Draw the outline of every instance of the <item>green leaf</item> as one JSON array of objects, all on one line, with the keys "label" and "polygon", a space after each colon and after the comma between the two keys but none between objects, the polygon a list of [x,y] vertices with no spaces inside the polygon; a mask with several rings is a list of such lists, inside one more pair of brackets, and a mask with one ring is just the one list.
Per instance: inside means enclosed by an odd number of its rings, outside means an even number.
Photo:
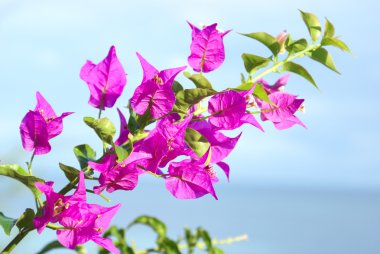
[{"label": "green leaf", "polygon": [[243,73],[240,74],[241,78],[241,83],[243,84],[247,82],[247,81]]},{"label": "green leaf", "polygon": [[262,100],[272,105],[274,105],[274,104],[269,98],[267,93],[264,88],[264,85],[261,83],[257,83],[255,87],[253,92],[254,96],[261,100]]},{"label": "green leaf", "polygon": [[318,19],[314,14],[301,11],[302,10],[299,10],[301,13],[302,18],[308,29],[310,35],[313,41],[317,41],[320,35],[321,35],[321,31],[322,31],[320,23]]},{"label": "green leaf", "polygon": [[116,131],[116,129],[114,125],[110,119],[106,118],[95,119],[91,117],[84,117],[84,122],[96,132],[100,139],[109,144],[112,144],[114,135],[115,135]]},{"label": "green leaf", "polygon": [[120,146],[116,146],[115,144],[114,148],[116,152],[117,156],[117,162],[121,162],[122,161],[128,157],[131,151],[129,151],[126,147]]},{"label": "green leaf", "polygon": [[174,81],[172,85],[172,90],[176,93],[177,93],[182,90],[184,90],[183,86],[177,81]]},{"label": "green leaf", "polygon": [[2,227],[5,233],[9,236],[13,227],[14,227],[17,221],[17,219],[10,218],[6,216],[1,212],[0,213],[0,224]]},{"label": "green leaf", "polygon": [[204,239],[203,240],[206,246],[207,251],[210,253],[213,248],[212,240],[208,232],[202,228],[198,226],[197,233],[198,238]]},{"label": "green leaf", "polygon": [[213,254],[224,254],[224,251],[216,247],[213,247],[212,251],[210,252]]},{"label": "green leaf", "polygon": [[81,169],[87,168],[89,160],[90,161],[96,161],[96,152],[87,144],[83,144],[81,145],[75,146],[73,150],[76,157],[79,162]]},{"label": "green leaf", "polygon": [[280,45],[275,38],[271,35],[267,33],[263,32],[254,32],[256,33],[245,34],[241,34],[248,37],[249,37],[258,41],[265,45],[273,54],[274,56],[278,55],[279,52],[281,47]]},{"label": "green leaf", "polygon": [[187,245],[188,251],[189,249],[189,254],[192,254],[196,246],[197,242],[197,236],[193,234],[191,230],[188,228],[184,228],[185,234],[185,238]]},{"label": "green leaf", "polygon": [[200,88],[197,88],[193,89],[185,89],[184,92],[184,101],[189,104],[192,105],[199,103],[201,100],[216,93],[215,91],[207,89]]},{"label": "green leaf", "polygon": [[24,229],[30,229],[34,228],[34,224],[33,222],[35,215],[34,210],[30,208],[27,208],[24,212],[17,220],[16,225],[20,231]]},{"label": "green leaf", "polygon": [[181,253],[176,242],[166,237],[159,243],[159,248],[162,253],[169,254],[181,254]]},{"label": "green leaf", "polygon": [[20,182],[30,189],[33,194],[36,198],[40,196],[41,192],[33,185],[37,182],[41,182],[43,183],[45,182],[43,179],[32,176],[27,175],[25,171],[20,166],[16,165],[0,165],[0,175],[6,176],[14,179]]},{"label": "green leaf", "polygon": [[190,128],[187,128],[185,134],[185,141],[188,146],[196,153],[198,157],[202,157],[206,152],[210,146],[210,144],[209,142],[204,136],[194,129]]},{"label": "green leaf", "polygon": [[198,103],[203,99],[216,93],[214,90],[211,90],[203,88],[196,88],[192,89],[187,89],[180,91],[176,94],[176,101],[173,110],[177,112],[187,112],[188,108],[193,105]]},{"label": "green leaf", "polygon": [[139,224],[145,225],[151,228],[156,232],[157,236],[157,243],[161,242],[162,241],[166,238],[166,232],[167,232],[165,224],[161,221],[156,218],[150,216],[142,215],[144,216],[140,216],[128,225],[127,230],[131,228],[133,226]]},{"label": "green leaf", "polygon": [[250,81],[243,83],[237,87],[235,88],[233,88],[233,90],[242,91],[246,91],[251,89],[253,85],[254,84]]},{"label": "green leaf", "polygon": [[251,54],[247,54],[245,53],[243,54],[242,55],[242,60],[243,58],[245,68],[247,72],[251,74],[258,70],[258,69],[266,67],[270,62],[271,60],[268,58],[266,58],[259,56]]},{"label": "green leaf", "polygon": [[188,76],[189,72],[188,74],[187,72],[185,76],[193,82],[197,88],[203,88],[205,89],[214,90],[211,83],[209,81],[206,77],[201,74],[195,74]]},{"label": "green leaf", "polygon": [[291,53],[296,53],[301,51],[307,48],[307,43],[306,39],[298,39],[300,40],[292,41],[294,40],[289,40],[285,45],[286,50]]},{"label": "green leaf", "polygon": [[307,80],[311,83],[318,89],[319,89],[317,85],[312,77],[306,69],[300,65],[293,62],[288,62],[283,65],[282,71],[287,71],[292,72],[299,75]]},{"label": "green leaf", "polygon": [[68,166],[62,163],[59,163],[59,166],[60,168],[63,172],[68,180],[71,182],[78,177],[80,171],[74,167]]},{"label": "green leaf", "polygon": [[351,52],[348,46],[341,40],[335,37],[333,38],[324,38],[321,43],[322,46],[333,46],[338,48],[342,50],[343,51]]},{"label": "green leaf", "polygon": [[[120,254],[132,254],[134,253],[132,249],[127,245],[127,242],[125,236],[125,229],[121,228],[117,228],[116,226],[112,226],[108,228],[108,229],[103,235],[104,238],[110,238],[111,235],[115,240],[113,242],[118,249],[121,250]],[[109,253],[108,251],[103,248],[101,248],[99,252],[99,254],[104,254]]]},{"label": "green leaf", "polygon": [[128,122],[128,129],[134,136],[137,133],[140,128],[140,124],[138,122],[138,116],[133,110],[131,106],[129,106],[129,110],[130,116]]},{"label": "green leaf", "polygon": [[325,29],[323,38],[330,38],[334,37],[335,31],[335,29],[332,23],[326,18]]},{"label": "green leaf", "polygon": [[339,74],[341,73],[336,69],[336,68],[333,60],[331,55],[329,54],[327,50],[321,47],[313,51],[308,54],[309,57],[314,60],[322,64],[332,70]]},{"label": "green leaf", "polygon": [[36,254],[43,254],[55,249],[66,248],[60,244],[62,243],[60,243],[56,240],[54,241],[53,241],[48,244]]}]

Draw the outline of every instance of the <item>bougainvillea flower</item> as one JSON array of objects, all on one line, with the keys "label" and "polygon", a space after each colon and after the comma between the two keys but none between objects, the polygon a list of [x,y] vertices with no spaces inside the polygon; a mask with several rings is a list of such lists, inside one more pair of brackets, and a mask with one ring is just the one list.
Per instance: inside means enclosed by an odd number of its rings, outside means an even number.
[{"label": "bougainvillea flower", "polygon": [[276,92],[269,95],[269,99],[275,104],[275,106],[270,104],[266,102],[260,102],[258,103],[261,110],[261,119],[264,121],[268,120],[274,123],[275,128],[281,130],[286,129],[291,127],[295,124],[298,124],[306,128],[306,126],[294,115],[298,109],[299,110],[302,105],[304,101],[303,99],[297,99],[297,96],[286,93],[280,92]]},{"label": "bougainvillea flower", "polygon": [[163,136],[157,131],[157,128],[154,128],[145,139],[139,141],[133,144],[136,152],[141,152],[146,153],[151,155],[151,158],[147,159],[143,159],[139,161],[138,165],[142,167],[146,170],[151,172],[155,174],[162,174],[162,171],[158,167],[163,157],[167,154],[168,150],[167,142]]},{"label": "bougainvillea flower", "polygon": [[166,142],[167,149],[167,153],[163,157],[160,162],[159,167],[165,167],[168,162],[172,160],[181,155],[186,155],[187,153],[186,151],[188,148],[185,142],[185,135],[186,129],[190,122],[193,116],[194,115],[190,114],[186,118],[179,122],[176,122],[177,118],[175,114],[169,116],[158,121],[156,129],[162,136]]},{"label": "bougainvillea flower", "polygon": [[57,116],[52,107],[51,106],[42,95],[38,92],[36,93],[37,103],[37,104],[34,110],[34,112],[39,112],[40,114],[45,120],[47,124],[47,128],[48,138],[50,139],[55,137],[62,133],[63,128],[63,124],[62,120],[67,116],[73,113],[71,112],[64,112],[61,116]]},{"label": "bougainvillea flower", "polygon": [[245,97],[238,92],[231,90],[229,90],[215,95],[208,101],[208,111],[210,115],[209,120],[210,124],[215,128],[219,130],[231,130],[235,129],[239,127],[244,123],[248,123],[258,128],[263,131],[262,127],[260,125],[252,115],[246,112],[246,108],[247,106]]},{"label": "bougainvillea flower", "polygon": [[80,74],[80,78],[87,83],[90,91],[90,98],[88,103],[92,106],[96,108],[105,109],[105,107],[111,108],[115,103],[122,93],[127,81],[126,80],[126,74],[120,62],[117,57],[115,47],[112,45],[106,58],[99,63],[95,64],[88,60],[85,64],[81,69]]},{"label": "bougainvillea flower", "polygon": [[132,151],[130,155],[126,159],[119,163],[116,162],[116,155],[114,154],[109,155],[105,156],[100,164],[93,162],[89,162],[88,165],[95,170],[101,173],[99,179],[100,186],[94,186],[94,193],[99,194],[105,189],[110,193],[116,190],[133,190],[137,186],[139,173],[140,175],[142,171],[138,168],[136,163],[140,160],[145,159],[151,158],[151,155],[145,153],[137,152]]},{"label": "bougainvillea flower", "polygon": [[[213,128],[211,124],[206,120],[196,121],[190,123],[188,127],[196,130],[205,137],[210,144],[211,154],[210,164],[215,164],[219,166],[223,171],[229,180],[229,168],[228,163],[222,162],[230,153],[236,145],[241,135],[241,133],[237,136],[233,138],[228,137],[219,131]],[[196,154],[193,152],[189,154],[192,158],[196,157]]]},{"label": "bougainvillea flower", "polygon": [[42,210],[42,216],[36,216],[33,221],[38,233],[41,233],[49,222],[56,222],[65,215],[65,211],[75,204],[87,201],[86,200],[86,190],[84,180],[84,173],[81,171],[79,175],[78,186],[76,190],[73,195],[67,196],[54,192],[53,187],[54,182],[50,181],[45,183],[35,182],[35,187],[45,194],[46,198],[46,202]]},{"label": "bougainvillea flower", "polygon": [[127,122],[125,117],[119,109],[117,107],[118,115],[119,113],[120,123],[120,133],[118,139],[114,142],[116,146],[120,146],[124,144],[128,139],[129,132]]},{"label": "bougainvillea flower", "polygon": [[23,146],[25,150],[30,151],[34,150],[34,154],[38,155],[43,154],[50,152],[51,148],[49,141],[50,139],[55,137],[61,133],[63,129],[63,123],[62,119],[69,115],[73,112],[66,112],[58,117],[55,113],[51,106],[43,97],[38,91],[36,94],[37,100],[37,104],[34,111],[29,111],[24,117],[20,125],[20,132]]},{"label": "bougainvillea flower", "polygon": [[271,85],[266,81],[263,79],[258,80],[257,83],[260,83],[264,85],[264,87],[265,91],[269,94],[277,92],[282,92],[284,89],[284,87],[287,83],[290,76],[290,73],[279,78],[275,83],[276,84]]},{"label": "bougainvillea flower", "polygon": [[159,118],[169,113],[172,109],[175,102],[175,94],[172,88],[172,84],[175,78],[182,70],[186,69],[186,66],[159,71],[145,60],[138,52],[137,55],[143,68],[143,79],[141,84],[136,89],[130,101],[132,107],[137,114],[143,115],[149,107],[152,118]]},{"label": "bougainvillea flower", "polygon": [[196,27],[192,23],[188,22],[192,30],[192,42],[190,47],[191,53],[188,59],[189,64],[195,71],[200,72],[209,72],[214,70],[218,68],[224,61],[225,57],[225,53],[223,41],[223,37],[231,31],[231,30],[224,32],[220,32],[216,29],[217,25],[216,23],[208,26],[205,26],[202,30]]},{"label": "bougainvillea flower", "polygon": [[48,137],[47,129],[47,125],[44,119],[40,114],[33,111],[29,111],[22,120],[20,127],[20,131],[22,142],[23,148],[28,151],[33,151],[34,149],[34,154],[38,155],[43,154],[50,152],[51,148]]},{"label": "bougainvillea flower", "polygon": [[110,239],[104,238],[101,236],[108,227],[112,219],[120,207],[120,204],[109,208],[103,207],[95,204],[91,204],[81,203],[83,204],[78,204],[74,207],[60,220],[60,224],[66,228],[62,230],[57,230],[58,241],[64,246],[73,250],[78,245],[83,244],[90,240],[101,246],[114,254],[119,254],[120,252]]},{"label": "bougainvillea flower", "polygon": [[211,168],[204,164],[206,159],[209,155],[210,148],[201,159],[197,161],[195,160],[186,159],[179,162],[171,162],[169,166],[168,172],[169,176],[165,180],[166,187],[169,192],[175,197],[179,199],[193,199],[201,197],[207,194],[211,194],[216,200],[217,198],[215,191],[213,187],[213,180],[215,180],[215,175]]}]

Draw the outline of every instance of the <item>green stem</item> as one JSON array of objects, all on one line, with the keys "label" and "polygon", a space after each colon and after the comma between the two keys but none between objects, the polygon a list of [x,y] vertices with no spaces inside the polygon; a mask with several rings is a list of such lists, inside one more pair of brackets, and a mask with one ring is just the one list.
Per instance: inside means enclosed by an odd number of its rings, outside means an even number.
[{"label": "green stem", "polygon": [[98,195],[106,201],[109,202],[111,202],[111,200],[103,195],[104,194],[96,194],[93,190],[87,189],[86,188],[86,192]]},{"label": "green stem", "polygon": [[25,229],[21,231],[16,235],[16,237],[0,252],[3,254],[9,254],[28,233],[34,229]]},{"label": "green stem", "polygon": [[58,226],[54,224],[49,223],[45,226],[48,228],[55,230],[62,230],[67,229],[67,228],[60,226]]},{"label": "green stem", "polygon": [[75,187],[78,181],[78,177],[75,178],[60,190],[58,193],[64,195],[66,194]]},{"label": "green stem", "polygon": [[34,159],[35,154],[35,150],[33,150],[33,153],[29,162],[30,163],[27,163],[29,175],[32,176],[32,163]]},{"label": "green stem", "polygon": [[320,44],[316,44],[318,45],[310,45],[303,50],[296,53],[292,55],[290,55],[285,59],[282,61],[275,63],[273,66],[259,74],[257,76],[250,80],[250,82],[254,83],[263,77],[271,73],[276,71],[278,68],[282,66],[286,63],[291,61],[296,58],[301,57],[305,55],[305,53],[316,50],[318,48],[322,45]]},{"label": "green stem", "polygon": [[100,106],[98,114],[98,119],[102,118],[101,117],[102,110]]}]

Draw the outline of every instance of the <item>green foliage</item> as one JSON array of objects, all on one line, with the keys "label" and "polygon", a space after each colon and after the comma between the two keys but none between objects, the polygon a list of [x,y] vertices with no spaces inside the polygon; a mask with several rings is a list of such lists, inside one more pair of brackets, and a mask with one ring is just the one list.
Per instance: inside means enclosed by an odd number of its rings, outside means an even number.
[{"label": "green foliage", "polygon": [[260,42],[264,45],[272,52],[274,56],[277,56],[280,51],[281,46],[273,36],[265,32],[256,32],[252,33],[246,34],[241,34],[243,35],[256,40]]},{"label": "green foliage", "polygon": [[266,58],[259,56],[251,54],[247,54],[245,53],[241,55],[243,56],[242,57],[246,71],[251,74],[258,70],[267,66],[271,61],[269,58]]},{"label": "green foliage", "polygon": [[132,226],[140,224],[143,225],[147,226],[154,230],[157,235],[157,240],[155,241],[159,242],[163,241],[166,237],[166,233],[167,231],[166,227],[164,223],[158,219],[153,217],[142,215],[144,216],[140,216],[130,223],[127,227],[127,229],[130,229]]},{"label": "green foliage", "polygon": [[269,98],[267,93],[264,88],[264,85],[261,83],[257,83],[255,87],[253,92],[254,96],[261,100],[262,100],[268,103],[273,105],[273,103]]},{"label": "green foliage", "polygon": [[[103,237],[112,238],[114,243],[118,248],[122,254],[146,254],[151,253],[174,254],[179,254],[184,253],[193,254],[196,249],[202,250],[207,253],[212,254],[225,254],[222,250],[216,247],[214,242],[209,234],[205,229],[198,227],[194,232],[188,228],[184,228],[184,236],[176,240],[171,239],[167,234],[167,229],[165,224],[160,220],[154,217],[144,215],[138,217],[128,225],[126,229],[118,228],[115,226],[111,226],[103,235]],[[134,244],[129,247],[126,236],[126,232],[135,225],[143,225],[152,229],[157,234],[156,242],[156,246],[143,250],[137,250]],[[101,248],[98,254],[104,254],[109,253],[106,249]]]},{"label": "green foliage", "polygon": [[17,219],[15,219],[5,216],[1,211],[0,214],[0,224],[2,227],[4,231],[9,236],[12,229],[15,225],[17,221]]},{"label": "green foliage", "polygon": [[87,168],[89,160],[90,161],[96,161],[96,152],[87,144],[83,144],[81,145],[75,146],[73,150],[76,157],[79,162],[81,169]]},{"label": "green foliage", "polygon": [[193,105],[198,103],[205,98],[212,95],[216,93],[214,90],[211,90],[207,88],[194,88],[192,89],[187,89],[179,91],[176,95],[176,101],[174,106],[173,111],[181,113],[182,112],[186,113],[189,108]]},{"label": "green foliage", "polygon": [[343,51],[350,52],[351,52],[349,48],[343,41],[336,37],[332,38],[326,37],[328,38],[323,38],[322,42],[321,43],[322,46],[332,46],[338,48]]},{"label": "green foliage", "polygon": [[324,35],[323,38],[330,38],[334,37],[335,33],[335,28],[333,24],[326,18],[325,29]]},{"label": "green foliage", "polygon": [[210,147],[210,143],[208,141],[204,136],[194,129],[190,128],[187,128],[186,130],[185,137],[185,141],[188,146],[196,153],[198,157],[200,157],[205,154],[209,147]]},{"label": "green foliage", "polygon": [[312,77],[306,69],[300,65],[293,62],[288,62],[283,65],[282,71],[287,71],[292,72],[299,75],[307,80],[312,84],[318,89],[319,89],[317,85]]},{"label": "green foliage", "polygon": [[48,244],[40,250],[37,254],[44,254],[52,250],[60,249],[62,248],[66,248],[60,244],[56,239],[55,241],[53,241]]},{"label": "green foliage", "polygon": [[111,145],[113,142],[113,138],[116,132],[116,129],[112,121],[107,118],[94,119],[93,117],[84,117],[84,122],[90,127],[94,130],[101,140]]},{"label": "green foliage", "polygon": [[33,209],[27,208],[21,216],[17,219],[16,224],[16,225],[20,231],[27,229],[33,229],[34,227],[33,220],[35,216]]},{"label": "green foliage", "polygon": [[310,58],[322,64],[332,70],[339,74],[341,73],[336,69],[336,68],[333,60],[331,55],[329,54],[327,50],[321,47],[315,50],[310,52],[308,55]]},{"label": "green foliage", "polygon": [[192,81],[197,88],[202,88],[210,90],[215,91],[212,86],[212,85],[209,81],[204,75],[200,74],[194,74],[192,75],[188,72],[184,72],[184,76],[188,78],[188,79]]},{"label": "green foliage", "polygon": [[74,180],[78,177],[80,171],[74,167],[68,166],[62,163],[59,163],[59,166],[61,170],[62,170],[66,177],[70,182]]},{"label": "green foliage", "polygon": [[43,183],[46,182],[42,179],[34,176],[29,176],[27,172],[22,168],[18,165],[0,165],[0,175],[6,176],[18,181],[26,186],[33,194],[37,199],[41,194],[41,192],[33,185],[37,182],[41,182]]},{"label": "green foliage", "polygon": [[289,54],[296,53],[305,50],[307,47],[307,43],[306,39],[302,39],[304,38],[294,41],[293,41],[290,35],[289,35],[286,42],[285,43],[285,47]]},{"label": "green foliage", "polygon": [[301,15],[304,22],[306,26],[313,41],[317,41],[320,35],[321,35],[321,31],[322,31],[320,23],[318,19],[314,14],[310,13],[304,12],[300,10]]}]

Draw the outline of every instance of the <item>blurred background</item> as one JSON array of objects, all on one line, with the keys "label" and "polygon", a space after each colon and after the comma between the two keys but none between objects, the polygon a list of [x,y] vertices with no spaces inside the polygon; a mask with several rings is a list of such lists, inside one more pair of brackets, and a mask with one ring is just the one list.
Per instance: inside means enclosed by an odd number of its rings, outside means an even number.
[{"label": "blurred background", "polygon": [[[306,99],[306,113],[297,115],[307,125],[307,129],[297,126],[285,131],[278,131],[268,122],[264,123],[265,134],[252,127],[242,127],[244,133],[233,153],[226,160],[232,168],[230,184],[221,174],[221,181],[216,186],[218,202],[210,196],[190,201],[176,200],[165,189],[164,182],[146,175],[141,177],[138,187],[132,192],[118,192],[110,196],[112,203],[122,202],[123,206],[113,221],[122,227],[141,214],[155,216],[167,222],[170,236],[175,237],[182,233],[182,226],[194,228],[200,225],[209,230],[211,235],[220,239],[247,234],[250,240],[222,247],[227,253],[239,254],[331,254],[376,254],[380,253],[380,161],[379,102],[377,89],[380,81],[379,68],[379,53],[380,37],[377,28],[380,24],[377,4],[369,0],[347,2],[342,0],[326,1],[301,0],[289,1],[266,0],[262,1],[251,0],[219,1],[215,0],[171,1],[131,1],[127,0],[93,1],[25,1],[0,0],[0,161],[5,164],[17,163],[24,166],[31,154],[22,149],[18,127],[26,111],[35,107],[35,92],[40,91],[51,104],[57,113],[72,111],[76,113],[64,120],[64,133],[51,141],[52,153],[34,158],[34,174],[56,182],[57,188],[66,184],[57,162],[78,166],[71,147],[88,142],[100,154],[101,146],[94,133],[81,121],[84,116],[96,116],[98,112],[87,104],[89,92],[85,83],[79,79],[79,70],[88,58],[98,63],[105,57],[111,45],[115,45],[119,58],[128,74],[128,84],[117,104],[122,109],[143,77],[135,51],[139,52],[159,70],[187,64],[190,41],[190,29],[186,20],[196,24],[218,22],[220,30],[234,29],[225,38],[226,60],[221,68],[207,76],[217,89],[235,86],[240,82],[239,74],[245,70],[240,55],[245,52],[261,55],[270,54],[260,43],[237,34],[262,31],[276,35],[285,29],[295,38],[309,36],[297,9],[315,13],[322,21],[325,16],[335,25],[337,34],[350,46],[353,54],[344,54],[334,48],[330,50],[342,75],[337,75],[318,64],[302,59],[321,88],[320,92],[301,78],[292,75],[286,90]],[[0,180],[0,211],[11,217],[18,217],[26,207],[34,207],[34,202],[28,190],[3,176]],[[54,232],[46,230],[41,237],[31,233],[13,253],[35,253],[46,243],[55,239]],[[137,227],[130,231],[129,238],[135,240],[138,247],[148,247],[154,240],[154,234],[148,229]],[[119,125],[116,109],[109,109],[102,115],[112,118]],[[0,250],[11,239],[0,230]],[[187,87],[192,86],[180,75],[178,80]],[[273,74],[266,79],[273,83],[279,76]],[[103,200],[96,198],[92,201],[107,205]],[[68,249],[53,253],[71,253]],[[91,254],[96,246],[89,244]]]}]

